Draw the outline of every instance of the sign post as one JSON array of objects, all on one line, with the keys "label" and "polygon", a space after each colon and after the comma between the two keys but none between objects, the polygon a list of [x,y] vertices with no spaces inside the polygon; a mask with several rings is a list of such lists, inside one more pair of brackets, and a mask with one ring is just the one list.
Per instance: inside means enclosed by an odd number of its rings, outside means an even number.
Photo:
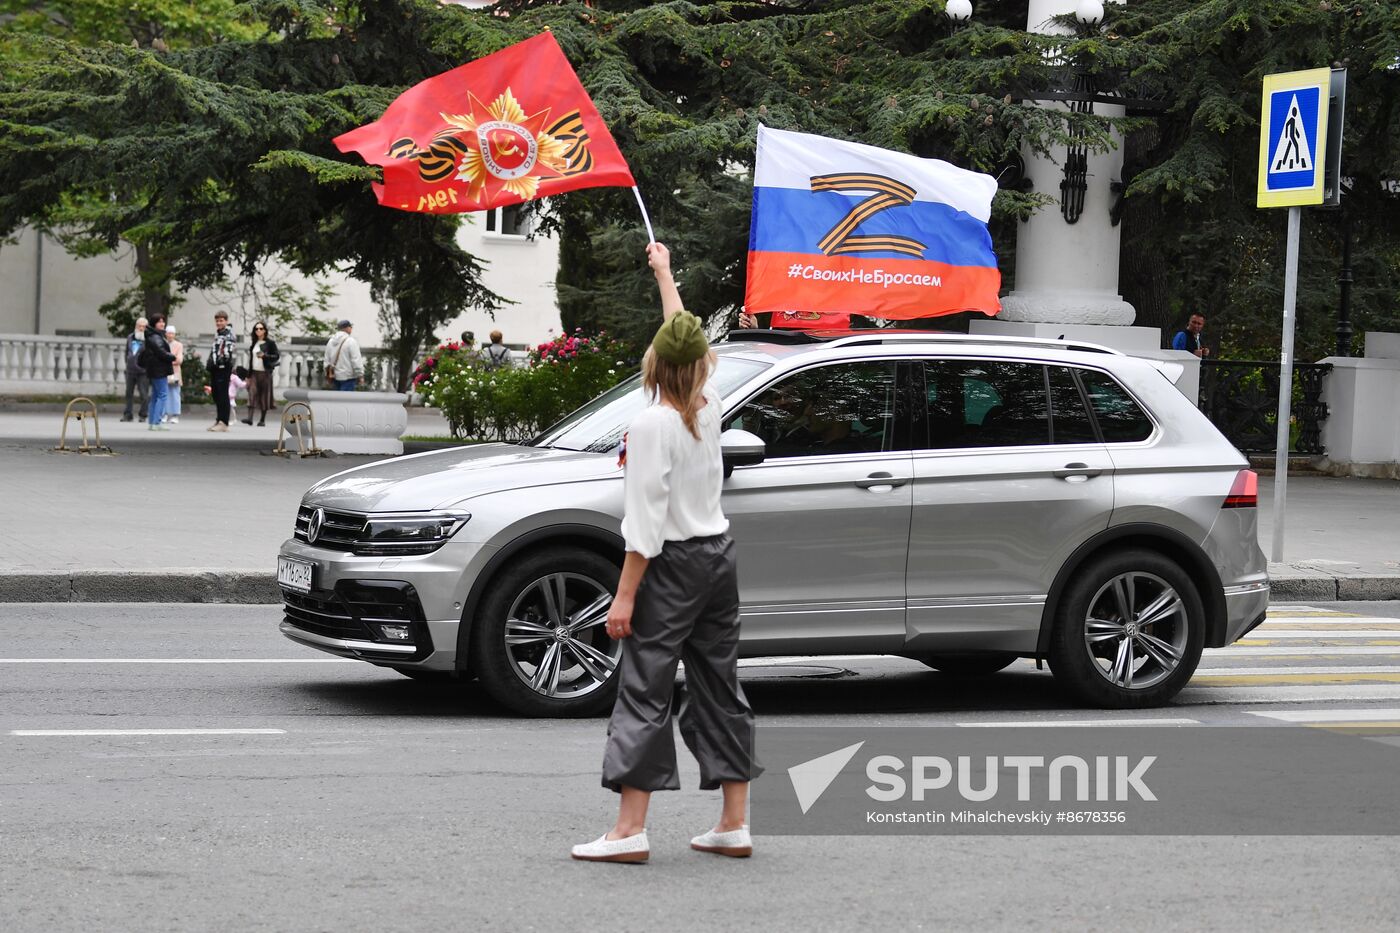
[{"label": "sign post", "polygon": [[1288,218],[1280,378],[1277,421],[1272,562],[1284,561],[1286,497],[1288,456],[1291,445],[1291,404],[1296,308],[1298,257],[1302,206],[1323,204],[1326,198],[1329,99],[1332,77],[1330,69],[1324,68],[1269,75],[1263,81],[1257,203],[1259,208],[1289,207]]}]

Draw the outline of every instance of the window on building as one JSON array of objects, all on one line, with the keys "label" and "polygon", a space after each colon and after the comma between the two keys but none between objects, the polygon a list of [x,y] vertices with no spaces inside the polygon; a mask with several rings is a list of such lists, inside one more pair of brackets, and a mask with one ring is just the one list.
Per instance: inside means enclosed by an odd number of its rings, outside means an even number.
[{"label": "window on building", "polygon": [[526,238],[534,229],[533,219],[527,215],[523,205],[511,205],[505,207],[492,209],[486,213],[485,230],[489,233],[504,236]]}]

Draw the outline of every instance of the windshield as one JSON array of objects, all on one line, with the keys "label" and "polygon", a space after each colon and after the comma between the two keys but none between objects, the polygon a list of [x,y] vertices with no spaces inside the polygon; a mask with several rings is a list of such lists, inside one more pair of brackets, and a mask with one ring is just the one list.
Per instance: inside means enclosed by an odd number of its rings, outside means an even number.
[{"label": "windshield", "polygon": [[[601,453],[616,448],[632,419],[647,403],[642,391],[641,376],[637,374],[614,387],[577,410],[529,442],[529,446],[546,447]],[[721,397],[726,396],[771,364],[721,354],[711,380]]]}]

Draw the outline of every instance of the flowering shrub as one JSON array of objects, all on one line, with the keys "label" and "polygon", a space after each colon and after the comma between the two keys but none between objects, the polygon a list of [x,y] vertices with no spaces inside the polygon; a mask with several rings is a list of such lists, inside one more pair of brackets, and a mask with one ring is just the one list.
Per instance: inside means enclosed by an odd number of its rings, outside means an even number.
[{"label": "flowering shrub", "polygon": [[422,394],[427,394],[427,390],[435,379],[439,363],[449,356],[461,356],[466,349],[466,356],[474,356],[471,348],[467,348],[459,341],[449,341],[438,345],[433,352],[422,361],[414,371],[411,381],[414,390]]},{"label": "flowering shrub", "polygon": [[577,330],[530,349],[527,366],[485,370],[474,354],[448,350],[446,343],[418,366],[413,383],[429,404],[441,409],[455,437],[513,441],[529,438],[636,371],[626,346],[602,333],[590,337]]}]

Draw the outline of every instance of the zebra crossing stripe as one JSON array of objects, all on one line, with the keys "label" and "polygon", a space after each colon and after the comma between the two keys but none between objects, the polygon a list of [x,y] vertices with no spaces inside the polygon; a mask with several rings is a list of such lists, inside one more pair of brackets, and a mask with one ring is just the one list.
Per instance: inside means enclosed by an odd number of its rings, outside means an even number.
[{"label": "zebra crossing stripe", "polygon": [[1328,709],[1247,711],[1248,715],[1293,723],[1373,722],[1400,720],[1400,708],[1374,708],[1342,709],[1326,708]]}]

